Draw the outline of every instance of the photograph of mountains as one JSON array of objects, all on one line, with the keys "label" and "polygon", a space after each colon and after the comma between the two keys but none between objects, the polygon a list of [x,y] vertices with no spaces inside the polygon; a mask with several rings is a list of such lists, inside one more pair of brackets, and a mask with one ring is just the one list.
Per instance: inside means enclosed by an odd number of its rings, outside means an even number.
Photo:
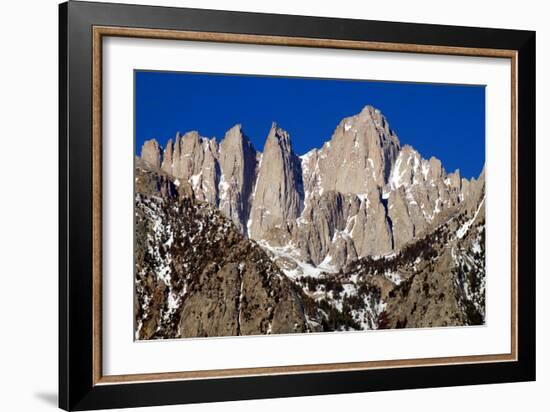
[{"label": "photograph of mountains", "polygon": [[135,340],[376,330],[383,329],[473,326],[485,324],[485,87],[371,81],[135,71],[135,161],[134,182]]}]

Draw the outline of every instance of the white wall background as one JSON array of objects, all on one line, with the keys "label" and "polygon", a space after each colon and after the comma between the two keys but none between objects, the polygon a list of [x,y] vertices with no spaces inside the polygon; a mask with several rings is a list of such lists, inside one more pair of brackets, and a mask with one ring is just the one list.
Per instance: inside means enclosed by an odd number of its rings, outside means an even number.
[{"label": "white wall background", "polygon": [[[56,409],[57,400],[57,86],[57,0],[28,0],[23,2],[3,2],[0,8],[1,59],[0,70],[0,188],[0,314],[0,411],[39,411]],[[260,2],[251,0],[204,0],[158,1],[150,0],[143,3],[219,9],[461,25],[529,29],[537,31],[537,149],[537,197],[538,248],[537,274],[538,382],[529,383],[298,398],[165,407],[161,410],[202,411],[356,410],[374,409],[420,411],[515,410],[544,410],[548,404],[545,391],[550,387],[550,366],[548,350],[550,304],[544,293],[550,286],[542,259],[548,246],[546,231],[550,229],[546,205],[550,199],[546,182],[550,175],[543,156],[550,151],[548,111],[550,33],[545,2],[534,0],[513,1],[507,0],[495,1],[463,0],[459,2],[443,2],[435,0],[389,0],[382,2],[281,0]]]}]

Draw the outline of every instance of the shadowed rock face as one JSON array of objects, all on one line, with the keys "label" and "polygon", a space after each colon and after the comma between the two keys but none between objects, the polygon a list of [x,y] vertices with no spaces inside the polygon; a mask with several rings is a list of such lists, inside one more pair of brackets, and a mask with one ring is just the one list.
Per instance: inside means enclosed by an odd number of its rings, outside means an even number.
[{"label": "shadowed rock face", "polygon": [[256,334],[305,332],[307,328],[301,295],[261,248],[240,234],[232,223],[208,203],[195,199],[191,188],[179,187],[166,175],[148,170],[148,164],[137,163],[136,176],[136,246],[135,250],[136,268],[136,335],[137,339],[251,335]]},{"label": "shadowed rock face", "polygon": [[[430,257],[416,262],[408,277],[389,294],[383,316],[383,327],[390,328],[477,325],[483,324],[485,319],[485,204],[483,195],[477,201],[475,211],[464,210],[426,237],[422,244],[425,250],[430,250]],[[415,247],[414,243],[406,247]]]},{"label": "shadowed rock face", "polygon": [[[475,179],[466,180],[458,171],[447,173],[438,158],[425,159],[410,145],[402,145],[380,110],[367,105],[359,114],[342,119],[326,144],[299,157],[293,152],[290,134],[273,123],[262,152],[257,152],[239,125],[232,127],[220,142],[189,132],[169,140],[163,150],[155,140],[146,141],[136,165],[140,171],[136,180],[137,210],[148,224],[140,233],[144,236],[158,226],[156,214],[160,212],[170,227],[199,227],[188,219],[199,209],[208,211],[204,225],[213,218],[220,226],[229,225],[221,243],[190,245],[192,252],[177,249],[170,254],[170,273],[185,273],[181,262],[176,270],[172,267],[189,253],[196,254],[194,276],[182,275],[167,283],[160,273],[169,270],[143,252],[143,266],[150,269],[139,281],[144,297],[139,336],[143,338],[278,333],[320,330],[344,330],[383,327],[439,326],[482,323],[484,318],[484,171]],[[421,264],[408,252],[411,248],[417,252],[429,250],[429,263]],[[468,221],[469,226],[459,238],[455,233]],[[438,246],[428,246],[426,239],[432,239]],[[181,233],[182,239],[190,234],[188,228]],[[221,261],[215,256],[224,250]],[[151,267],[148,258],[158,263]],[[340,287],[348,288],[343,296]]]}]

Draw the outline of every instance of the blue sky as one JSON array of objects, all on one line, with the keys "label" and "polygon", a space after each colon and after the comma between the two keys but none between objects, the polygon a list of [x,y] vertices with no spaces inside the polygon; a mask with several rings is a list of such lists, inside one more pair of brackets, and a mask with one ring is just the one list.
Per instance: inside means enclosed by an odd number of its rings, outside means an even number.
[{"label": "blue sky", "polygon": [[426,158],[437,156],[448,172],[459,168],[464,177],[478,176],[485,162],[485,86],[466,86],[367,81],[208,74],[135,71],[135,115],[136,151],[138,155],[145,140],[155,137],[162,146],[178,132],[197,130],[203,136],[221,139],[229,128],[238,123],[242,124],[245,133],[257,149],[261,151],[273,120],[290,133],[295,152],[300,155],[327,141],[342,118],[356,114],[368,104],[380,109],[403,144],[410,144]]}]

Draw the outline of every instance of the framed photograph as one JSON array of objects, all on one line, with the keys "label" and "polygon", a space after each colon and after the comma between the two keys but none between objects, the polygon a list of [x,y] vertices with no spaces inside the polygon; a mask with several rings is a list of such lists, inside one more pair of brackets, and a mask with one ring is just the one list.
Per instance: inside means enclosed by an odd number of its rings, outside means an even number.
[{"label": "framed photograph", "polygon": [[523,31],[81,2],[60,4],[60,272],[59,276],[60,316],[60,408],[78,410],[524,381],[535,380],[535,32]]}]

